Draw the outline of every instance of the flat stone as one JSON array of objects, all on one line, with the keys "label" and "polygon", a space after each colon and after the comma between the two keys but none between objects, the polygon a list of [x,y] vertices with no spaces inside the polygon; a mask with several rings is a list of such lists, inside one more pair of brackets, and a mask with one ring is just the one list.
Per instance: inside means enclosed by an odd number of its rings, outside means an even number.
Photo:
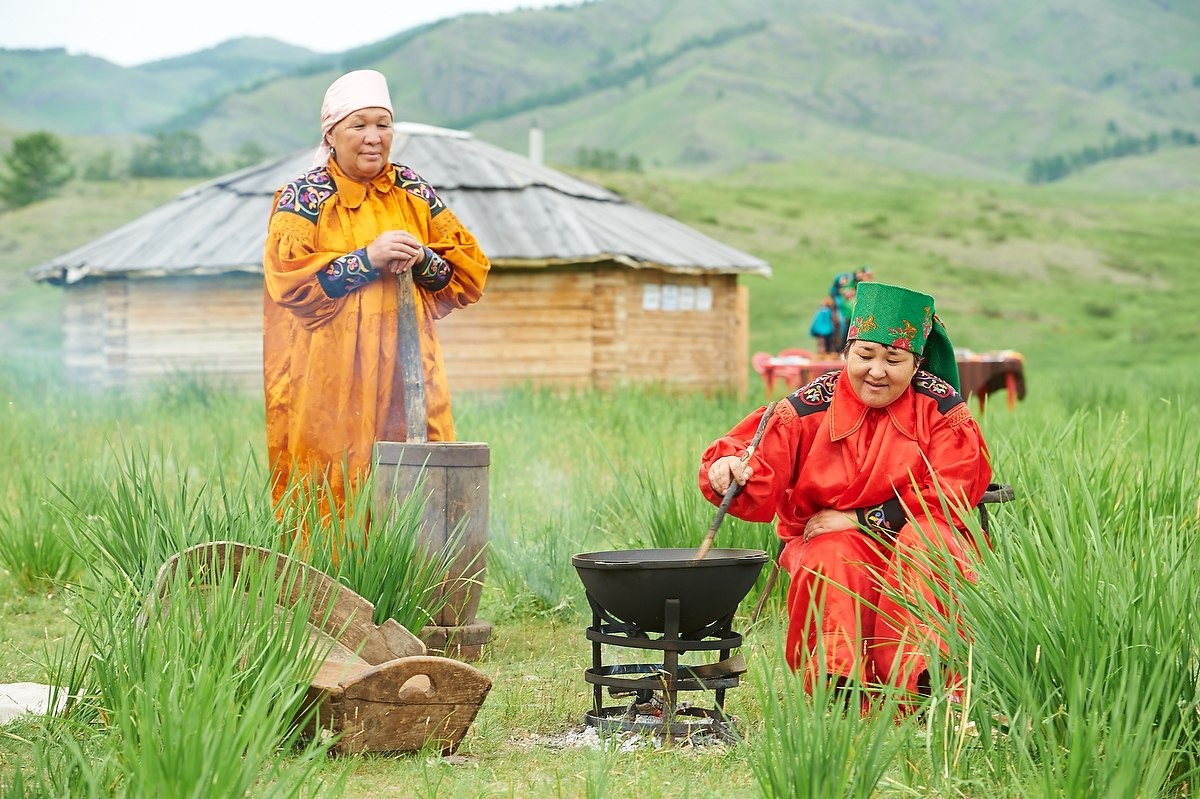
[{"label": "flat stone", "polygon": [[64,689],[56,689],[52,686],[29,682],[7,684],[0,684],[0,724],[7,723],[13,719],[26,713],[45,714],[50,705],[51,690],[57,690],[59,700],[54,712],[60,712],[65,705],[66,693]]}]

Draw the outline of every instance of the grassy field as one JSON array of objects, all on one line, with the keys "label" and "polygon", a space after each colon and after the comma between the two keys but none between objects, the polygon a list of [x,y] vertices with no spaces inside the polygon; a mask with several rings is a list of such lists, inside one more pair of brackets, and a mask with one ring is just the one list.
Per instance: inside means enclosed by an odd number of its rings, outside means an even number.
[{"label": "grassy field", "polygon": [[[726,701],[745,737],[741,744],[667,748],[578,745],[590,698],[586,603],[570,555],[600,549],[698,545],[715,512],[693,490],[698,453],[757,403],[760,397],[677,395],[649,387],[610,394],[515,390],[498,395],[456,397],[456,422],[463,440],[487,442],[491,451],[489,568],[480,615],[496,626],[479,666],[495,683],[457,756],[325,758],[320,746],[288,745],[288,657],[253,671],[190,649],[186,637],[149,641],[122,620],[127,596],[113,575],[136,587],[172,547],[220,536],[260,540],[273,534],[265,508],[261,401],[191,385],[165,386],[151,397],[86,396],[63,390],[53,361],[55,294],[22,284],[21,270],[98,234],[82,206],[55,205],[57,219],[78,218],[78,230],[64,234],[35,208],[2,216],[3,322],[17,344],[0,365],[0,428],[8,455],[0,465],[0,682],[54,682],[78,672],[70,656],[81,628],[104,712],[63,727],[35,717],[0,730],[0,796],[411,796],[524,797],[681,796],[1191,796],[1200,764],[1200,625],[1190,609],[1200,570],[1200,429],[1194,317],[1184,312],[1198,280],[1188,260],[1197,249],[1196,196],[1047,191],[944,182],[846,165],[773,166],[702,184],[675,176],[607,175],[602,179],[627,195],[771,261],[775,277],[751,280],[753,350],[803,345],[811,312],[835,271],[869,262],[880,278],[932,291],[959,347],[1021,350],[1027,358],[1028,398],[1011,413],[995,402],[981,420],[999,479],[1015,485],[1018,499],[993,510],[994,549],[980,563],[978,586],[961,586],[961,619],[975,646],[951,648],[946,665],[968,676],[971,690],[960,706],[937,703],[900,723],[831,714],[828,697],[805,698],[781,667],[782,585],[752,623],[766,573],[740,607],[735,627],[744,634],[748,672]],[[717,545],[773,549],[771,529],[726,518]],[[107,185],[79,192],[109,217]],[[143,202],[174,187],[146,185],[129,202]],[[222,690],[250,679],[248,694]]]},{"label": "grassy field", "polygon": [[[1018,499],[993,510],[994,554],[983,563],[979,590],[964,590],[964,623],[976,632],[976,649],[952,652],[951,662],[973,677],[966,713],[984,734],[970,737],[936,706],[923,724],[846,720],[803,698],[781,669],[781,587],[756,623],[749,622],[766,574],[742,604],[735,627],[744,633],[749,671],[726,702],[747,738],[745,744],[622,751],[581,745],[580,729],[591,698],[582,670],[590,663],[586,606],[569,555],[599,549],[697,545],[713,516],[691,488],[699,448],[746,408],[734,398],[679,397],[652,391],[566,397],[519,391],[499,397],[462,397],[458,404],[464,439],[488,442],[493,455],[491,549],[481,617],[494,622],[493,639],[479,665],[495,685],[455,759],[433,756],[322,758],[257,752],[262,761],[308,777],[308,794],[291,793],[284,777],[260,776],[249,795],[573,796],[1102,795],[1187,795],[1198,747],[1196,646],[1200,630],[1188,609],[1200,565],[1194,542],[1200,529],[1197,410],[1162,383],[1107,393],[1083,410],[1047,389],[1012,412],[991,409],[982,421],[1001,477],[1017,486]],[[257,504],[259,409],[252,399],[204,395],[86,403],[67,394],[34,404],[30,385],[5,383],[4,436],[20,443],[3,470],[6,499],[0,681],[55,681],[76,623],[126,641],[80,588],[21,578],[60,541],[90,566],[82,583],[98,581],[95,538],[126,542],[134,552],[153,551],[165,533],[182,545],[214,535],[256,541],[264,535],[229,508]],[[151,743],[175,727],[207,730],[185,753],[209,740],[219,762],[256,753],[228,753],[210,740],[242,740],[230,731],[257,720],[189,700],[182,690],[154,714],[131,706],[123,711],[147,728],[116,723],[76,732],[97,780],[119,787],[33,795],[134,796],[185,784],[198,765],[157,782],[145,773],[164,754]],[[0,775],[37,755],[53,766],[71,758],[37,748],[46,730],[34,720],[0,735]],[[769,530],[727,518],[717,538],[721,546],[769,547]],[[1020,720],[1012,729],[991,738],[997,718]],[[178,653],[158,666],[169,672],[187,658]],[[812,788],[776,782],[807,774]]]},{"label": "grassy field", "polygon": [[1190,356],[1190,339],[1200,331],[1200,321],[1186,309],[1198,279],[1191,263],[1200,244],[1200,228],[1195,225],[1200,199],[1194,191],[1154,195],[948,181],[844,163],[817,162],[763,166],[726,179],[701,183],[625,175],[606,178],[612,188],[770,262],[773,279],[747,278],[752,297],[751,348],[769,350],[810,344],[806,326],[835,273],[870,263],[878,279],[933,293],[955,344],[980,352],[1008,348],[1024,353],[1032,375],[1078,369],[1107,371],[1171,366]]}]

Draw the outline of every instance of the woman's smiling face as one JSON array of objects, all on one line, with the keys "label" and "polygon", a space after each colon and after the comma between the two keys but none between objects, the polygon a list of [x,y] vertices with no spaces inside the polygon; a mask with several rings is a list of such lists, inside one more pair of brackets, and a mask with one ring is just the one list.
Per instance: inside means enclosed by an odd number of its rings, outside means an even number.
[{"label": "woman's smiling face", "polygon": [[334,157],[338,165],[347,176],[357,181],[366,182],[380,174],[387,166],[393,139],[392,113],[383,108],[366,108],[353,112],[334,126],[329,137],[329,142],[334,152]]},{"label": "woman's smiling face", "polygon": [[855,340],[848,346],[846,355],[847,375],[856,394],[865,405],[874,408],[885,407],[898,398],[910,384],[917,368],[916,356],[912,352],[864,340]]}]

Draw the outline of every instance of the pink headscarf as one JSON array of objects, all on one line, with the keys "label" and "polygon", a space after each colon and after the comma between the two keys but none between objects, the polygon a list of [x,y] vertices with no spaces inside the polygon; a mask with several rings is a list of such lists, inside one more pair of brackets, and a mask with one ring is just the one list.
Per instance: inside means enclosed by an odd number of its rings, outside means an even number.
[{"label": "pink headscarf", "polygon": [[385,76],[375,70],[356,70],[348,73],[335,80],[326,91],[321,112],[322,135],[321,142],[314,155],[313,168],[327,164],[331,153],[327,138],[335,124],[355,111],[365,108],[379,107],[394,113]]}]

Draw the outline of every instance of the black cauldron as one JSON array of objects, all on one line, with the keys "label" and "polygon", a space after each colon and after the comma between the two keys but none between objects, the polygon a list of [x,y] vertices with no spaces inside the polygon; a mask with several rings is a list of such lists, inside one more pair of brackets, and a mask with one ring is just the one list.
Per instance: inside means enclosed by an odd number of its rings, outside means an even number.
[{"label": "black cauldron", "polygon": [[574,555],[572,561],[591,600],[612,616],[645,632],[664,633],[666,600],[678,599],[680,608],[679,634],[686,636],[732,615],[755,582],[768,558],[765,550],[712,548],[703,559],[695,560],[699,550],[692,547],[592,552]]}]

